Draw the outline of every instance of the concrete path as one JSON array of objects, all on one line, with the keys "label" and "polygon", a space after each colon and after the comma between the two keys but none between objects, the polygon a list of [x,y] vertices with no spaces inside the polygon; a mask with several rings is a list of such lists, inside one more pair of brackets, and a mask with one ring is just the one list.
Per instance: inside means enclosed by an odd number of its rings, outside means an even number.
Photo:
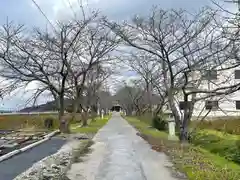
[{"label": "concrete path", "polygon": [[38,146],[25,152],[15,156],[10,159],[6,160],[7,161],[0,162],[0,180],[13,180],[16,176],[20,174],[29,168],[35,163],[49,155],[53,154],[59,150],[61,146],[65,143],[65,141],[61,139],[54,138]]},{"label": "concrete path", "polygon": [[156,152],[152,150],[148,144],[142,139],[136,135],[136,130],[131,126],[118,114],[120,113],[115,113],[111,119],[97,134],[94,139],[95,143],[92,148],[93,150],[91,154],[84,158],[84,162],[81,162],[77,164],[73,164],[72,168],[68,173],[68,178],[72,180],[76,180],[80,179],[85,180],[177,180],[172,175],[168,167],[172,165],[165,154]]}]

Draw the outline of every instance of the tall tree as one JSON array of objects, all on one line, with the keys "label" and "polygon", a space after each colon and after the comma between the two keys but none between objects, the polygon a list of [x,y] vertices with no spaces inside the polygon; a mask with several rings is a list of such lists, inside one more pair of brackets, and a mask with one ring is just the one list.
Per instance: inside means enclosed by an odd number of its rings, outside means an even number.
[{"label": "tall tree", "polygon": [[[16,26],[12,23],[8,23],[1,28],[1,50],[0,54],[1,60],[1,75],[6,78],[12,80],[17,80],[21,83],[26,85],[32,82],[36,82],[39,88],[35,91],[35,98],[37,99],[43,92],[48,91],[50,92],[57,103],[59,112],[59,119],[62,122],[60,128],[62,132],[69,132],[68,123],[63,119],[65,107],[65,103],[64,99],[66,95],[66,91],[70,88],[69,81],[70,78],[75,71],[78,64],[84,64],[83,60],[79,58],[80,54],[83,50],[83,47],[79,45],[79,39],[85,37],[86,37],[86,30],[88,25],[97,17],[97,13],[93,12],[90,16],[79,20],[74,19],[68,22],[58,24],[54,31],[44,31],[36,29],[34,30],[33,34],[31,34],[25,30],[23,26]],[[81,71],[82,72],[77,71],[77,77],[83,79],[87,73],[87,71],[91,69],[89,66]]]},{"label": "tall tree", "polygon": [[[222,81],[211,90],[207,90],[201,85],[204,80],[202,75],[205,70],[226,70],[222,66],[223,62],[229,61],[229,48],[233,42],[225,37],[216,22],[217,12],[207,8],[204,9],[198,13],[193,15],[182,10],[163,10],[155,8],[148,17],[140,17],[136,16],[131,23],[118,24],[113,22],[106,22],[106,25],[109,27],[124,40],[126,45],[141,51],[153,57],[156,65],[160,72],[161,79],[156,78],[155,86],[161,83],[162,88],[157,88],[158,90],[162,89],[165,95],[173,114],[178,128],[180,132],[180,139],[185,142],[188,137],[188,125],[193,112],[194,105],[199,99],[204,99],[222,94],[228,94],[235,91],[239,84],[234,86],[230,85],[223,87],[224,82]],[[183,111],[179,108],[179,97],[183,98],[186,105]],[[198,78],[191,78],[194,73]]]},{"label": "tall tree", "polygon": [[[110,29],[102,24],[103,17],[99,17],[87,25],[83,30],[84,32],[83,36],[79,37],[77,44],[75,47],[76,62],[68,66],[68,70],[70,74],[70,83],[69,87],[73,89],[74,94],[73,96],[74,102],[74,106],[73,113],[75,113],[81,101],[83,94],[84,87],[86,87],[87,79],[93,79],[94,76],[98,78],[103,78],[106,74],[103,77],[103,73],[108,71],[100,71],[99,67],[106,67],[111,65],[115,59],[113,51],[114,52],[120,41],[120,39],[116,35],[112,33]],[[82,105],[82,109],[85,115],[83,119],[83,125],[86,125],[87,113],[87,108]],[[80,60],[76,59],[80,57]],[[77,49],[81,49],[80,51]]]}]

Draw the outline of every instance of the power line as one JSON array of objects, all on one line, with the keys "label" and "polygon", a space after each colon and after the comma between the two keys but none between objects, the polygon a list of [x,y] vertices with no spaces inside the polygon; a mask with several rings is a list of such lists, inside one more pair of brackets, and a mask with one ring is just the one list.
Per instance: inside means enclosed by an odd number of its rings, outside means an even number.
[{"label": "power line", "polygon": [[37,8],[45,18],[50,24],[55,31],[57,32],[56,28],[54,26],[47,16],[46,15],[42,10],[40,6],[39,6],[35,0],[32,0],[32,1],[35,5]]}]

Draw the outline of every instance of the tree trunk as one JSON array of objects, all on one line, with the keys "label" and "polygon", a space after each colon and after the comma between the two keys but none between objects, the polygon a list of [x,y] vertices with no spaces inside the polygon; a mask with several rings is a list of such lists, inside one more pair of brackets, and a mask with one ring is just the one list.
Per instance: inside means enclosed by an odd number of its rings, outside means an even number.
[{"label": "tree trunk", "polygon": [[97,116],[97,110],[98,110],[97,106],[94,105],[90,108],[92,109],[91,113],[91,117],[92,121],[95,121]]},{"label": "tree trunk", "polygon": [[77,112],[79,108],[79,101],[77,97],[74,101],[73,106],[73,108],[71,120],[72,121],[76,120],[76,122],[81,122],[81,119],[75,119],[76,117]]},{"label": "tree trunk", "polygon": [[147,80],[146,82],[147,95],[148,99],[149,107],[149,112],[151,113],[151,117],[153,117],[152,101],[152,92],[151,85]]},{"label": "tree trunk", "polygon": [[179,138],[181,143],[183,144],[187,143],[186,144],[189,142],[188,129],[188,128],[183,125],[180,129],[180,131]]},{"label": "tree trunk", "polygon": [[129,105],[126,109],[126,114],[127,116],[131,116],[132,115],[132,111],[133,111],[132,107],[129,107]]},{"label": "tree trunk", "polygon": [[83,111],[85,112],[82,112],[82,127],[84,127],[88,125],[87,120],[88,122],[88,114],[87,116],[88,112],[87,111]]},{"label": "tree trunk", "polygon": [[179,138],[182,144],[183,143],[188,143],[189,141],[189,125],[191,120],[194,107],[195,102],[192,100],[194,99],[196,95],[193,95],[193,96],[190,103],[189,100],[188,94],[185,93],[185,91],[183,91],[184,93],[184,101],[186,105],[185,106],[183,118],[181,125],[180,134],[179,133]]},{"label": "tree trunk", "polygon": [[168,95],[169,93],[168,99],[169,103],[173,116],[175,120],[176,126],[180,133],[181,129],[181,123],[182,125],[181,120],[181,116],[178,111],[175,103],[174,102],[173,95],[171,94],[174,94],[170,91],[169,91]]},{"label": "tree trunk", "polygon": [[64,110],[65,112],[64,103],[64,98],[62,94],[59,98],[59,116],[60,126],[59,128],[62,133],[70,133],[69,124],[69,122],[67,118],[65,117],[64,116]]}]

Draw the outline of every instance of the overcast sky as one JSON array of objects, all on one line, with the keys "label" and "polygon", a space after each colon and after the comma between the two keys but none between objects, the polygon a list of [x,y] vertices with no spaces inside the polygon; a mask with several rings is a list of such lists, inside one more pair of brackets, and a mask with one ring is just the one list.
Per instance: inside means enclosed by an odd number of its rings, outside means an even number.
[{"label": "overcast sky", "polygon": [[[142,15],[147,14],[154,5],[158,5],[164,9],[168,9],[172,8],[177,9],[181,8],[190,11],[196,11],[205,6],[212,6],[211,0],[89,0],[84,2],[88,4],[89,7],[93,9],[97,9],[105,15],[107,15],[110,19],[121,20],[127,19],[131,18],[134,14],[138,14]],[[17,23],[24,24],[29,27],[35,26],[42,27],[50,26],[45,18],[39,11],[33,3],[32,0],[0,0],[0,25],[6,22],[7,18]],[[50,21],[54,22],[60,19],[66,19],[73,15],[73,11],[77,13],[78,7],[78,0],[35,0],[40,7],[47,16]],[[0,105],[0,109],[17,109],[23,106],[26,99],[29,95],[25,93],[24,94],[18,93],[11,97],[5,98]],[[221,4],[223,4],[223,0],[216,0]],[[231,5],[224,5],[229,7]]]},{"label": "overcast sky", "polygon": [[[211,6],[212,4],[210,0],[88,0],[87,2],[91,8],[98,9],[105,14],[114,19],[125,19],[135,14],[143,14],[149,12],[153,5],[158,5],[162,8],[181,8],[185,9],[189,11],[194,11],[204,6]],[[46,24],[46,20],[37,9],[31,0],[0,0],[0,23],[5,22],[7,17],[11,20],[28,25],[42,25]],[[69,1],[73,8],[76,8],[79,0],[35,0],[46,14],[51,21],[61,18],[67,14],[70,10],[69,5]],[[222,4],[223,0],[217,0]]]}]

